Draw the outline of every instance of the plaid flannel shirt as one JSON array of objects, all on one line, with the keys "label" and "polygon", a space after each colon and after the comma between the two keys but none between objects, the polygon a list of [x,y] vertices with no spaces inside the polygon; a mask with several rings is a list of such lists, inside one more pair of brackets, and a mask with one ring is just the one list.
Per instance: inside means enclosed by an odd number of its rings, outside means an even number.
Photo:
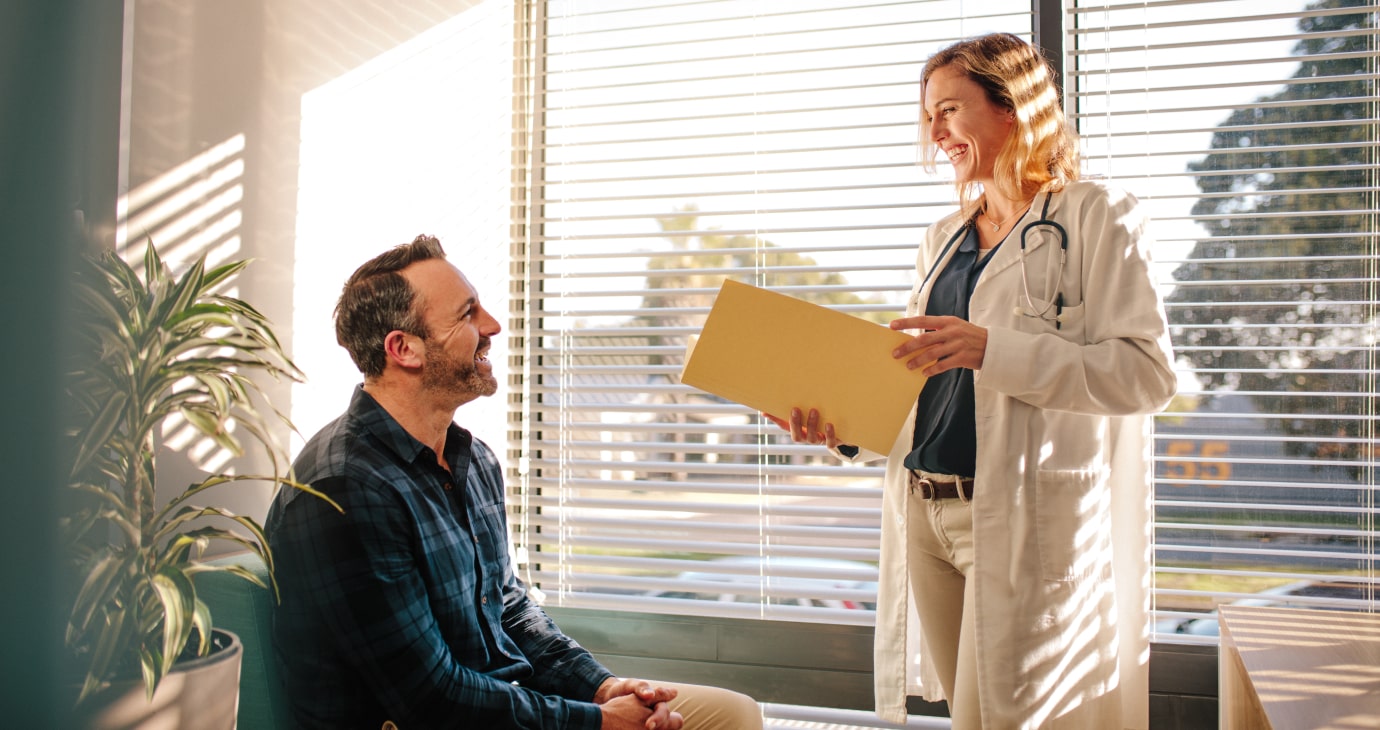
[{"label": "plaid flannel shirt", "polygon": [[529,597],[509,564],[502,471],[489,447],[452,423],[444,447],[450,473],[438,465],[433,451],[410,436],[373,398],[357,387],[348,411],[309,441],[294,464],[295,477],[332,497],[345,510],[342,515],[323,500],[284,487],[276,497],[265,523],[275,560],[282,601],[274,614],[274,642],[298,723],[308,728],[377,728],[390,719],[404,730],[423,728],[599,729],[602,714],[590,701],[598,685],[612,674],[557,627]]}]

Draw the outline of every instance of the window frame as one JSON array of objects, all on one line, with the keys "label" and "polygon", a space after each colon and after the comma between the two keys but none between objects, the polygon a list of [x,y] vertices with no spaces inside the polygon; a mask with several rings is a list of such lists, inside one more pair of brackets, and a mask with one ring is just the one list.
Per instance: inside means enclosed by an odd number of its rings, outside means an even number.
[{"label": "window frame", "polygon": [[[522,67],[538,81],[522,85],[528,95],[519,99],[528,125],[514,137],[522,137],[526,143],[514,156],[520,177],[531,184],[519,187],[525,192],[515,194],[515,221],[519,221],[520,232],[515,235],[515,269],[528,275],[541,259],[533,254],[534,233],[543,223],[537,209],[544,197],[530,192],[544,181],[544,148],[540,145],[541,126],[530,121],[542,115],[542,38],[525,36],[519,43],[535,56],[523,60]],[[1069,25],[1072,11],[1057,0],[1032,0],[1032,33],[1062,73],[1075,32]],[[513,294],[519,308],[515,313],[515,324],[512,328],[516,352],[522,351],[516,338],[529,345],[533,338],[531,327],[538,315],[531,306],[532,298],[522,296],[540,285],[540,280],[530,277],[514,277]],[[533,493],[533,475],[527,455],[531,454],[535,424],[528,418],[516,418],[520,426],[513,431],[516,442],[524,445],[512,451],[513,460],[519,464],[513,471],[516,482],[522,483],[518,493],[524,497]],[[523,377],[516,378],[522,385],[522,395],[514,397],[524,402],[531,397],[531,370],[524,370]],[[531,505],[524,505],[517,509],[516,519],[523,523],[519,530],[531,530]],[[1077,92],[1065,84],[1065,101],[1070,101]],[[529,12],[542,7],[542,2],[524,6]],[[1178,640],[1172,636],[1157,636],[1173,644]],[[532,28],[526,23],[518,23],[523,28]]]}]

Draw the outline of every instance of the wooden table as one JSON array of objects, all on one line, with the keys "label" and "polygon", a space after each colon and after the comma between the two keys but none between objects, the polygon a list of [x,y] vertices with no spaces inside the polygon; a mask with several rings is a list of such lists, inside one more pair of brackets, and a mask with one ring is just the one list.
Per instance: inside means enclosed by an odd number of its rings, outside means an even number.
[{"label": "wooden table", "polygon": [[1380,728],[1380,616],[1354,612],[1249,606],[1222,606],[1219,610],[1221,637],[1219,652],[1219,728],[1261,730]]}]

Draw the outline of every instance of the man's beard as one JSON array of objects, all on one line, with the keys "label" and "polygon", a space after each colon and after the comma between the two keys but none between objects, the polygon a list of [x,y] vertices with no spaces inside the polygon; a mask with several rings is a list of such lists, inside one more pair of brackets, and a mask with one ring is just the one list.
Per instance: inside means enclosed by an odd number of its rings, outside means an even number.
[{"label": "man's beard", "polygon": [[[491,375],[480,374],[476,361],[462,362],[443,348],[429,350],[422,374],[422,385],[426,390],[454,395],[463,403],[480,396],[491,396],[497,391],[497,380]],[[478,345],[476,352],[485,350],[490,343],[486,337]]]}]

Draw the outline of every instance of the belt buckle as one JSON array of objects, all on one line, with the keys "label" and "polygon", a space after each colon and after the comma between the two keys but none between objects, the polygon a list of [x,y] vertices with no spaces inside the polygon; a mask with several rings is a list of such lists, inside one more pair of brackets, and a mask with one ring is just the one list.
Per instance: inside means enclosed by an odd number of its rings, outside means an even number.
[{"label": "belt buckle", "polygon": [[937,498],[937,493],[935,489],[935,483],[931,478],[921,476],[913,471],[909,471],[910,487],[912,492],[919,490],[921,498],[926,501],[932,501]]},{"label": "belt buckle", "polygon": [[964,490],[962,477],[956,477],[956,482],[941,482],[928,477],[922,476],[911,469],[909,476],[911,492],[915,492],[918,487],[922,499],[926,501],[936,501],[943,498],[939,493],[938,484],[952,484],[954,495],[961,503],[968,504],[970,500]]}]

